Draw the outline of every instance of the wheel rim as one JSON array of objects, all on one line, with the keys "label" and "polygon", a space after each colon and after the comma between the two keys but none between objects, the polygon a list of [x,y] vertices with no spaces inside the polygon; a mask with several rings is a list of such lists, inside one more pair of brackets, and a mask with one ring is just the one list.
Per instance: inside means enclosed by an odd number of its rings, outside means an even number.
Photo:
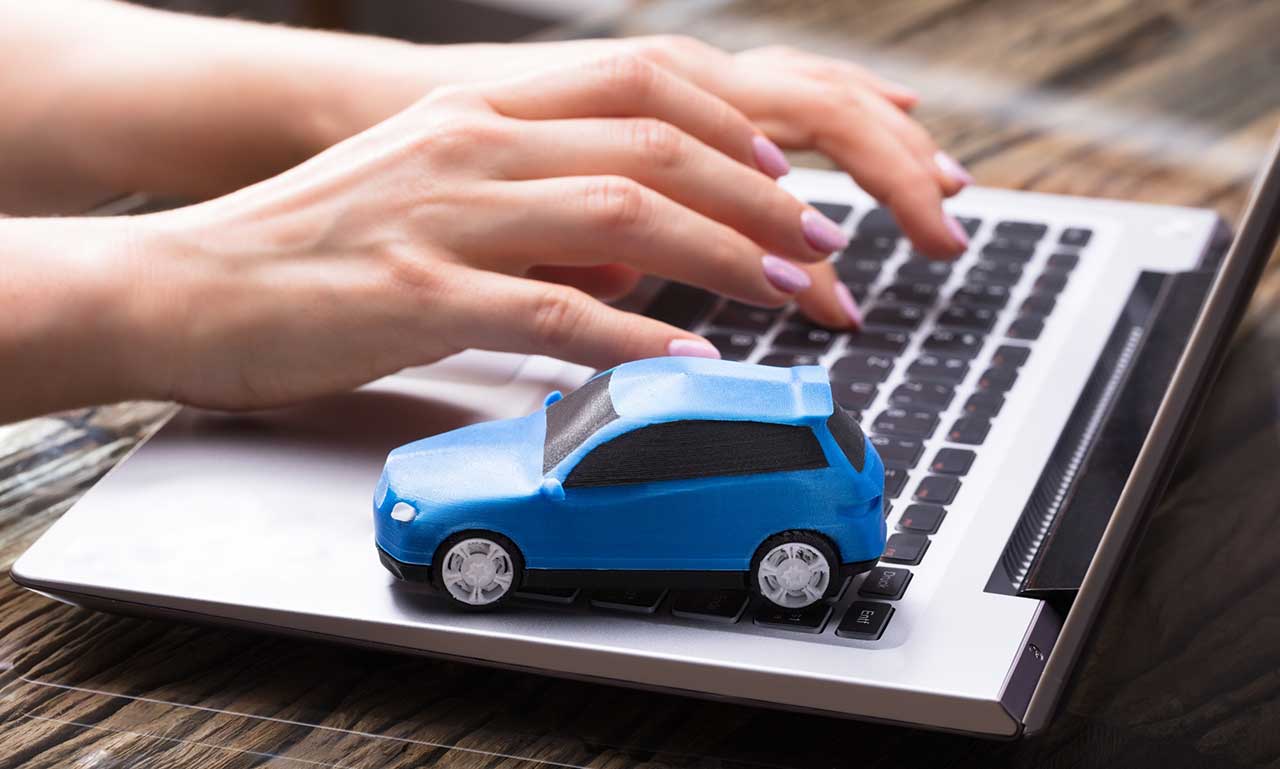
[{"label": "wheel rim", "polygon": [[494,541],[482,538],[471,538],[459,542],[451,547],[444,556],[441,573],[444,586],[455,599],[465,604],[477,606],[491,603],[501,598],[510,590],[514,577],[514,564],[510,553]]},{"label": "wheel rim", "polygon": [[774,547],[763,556],[758,566],[758,583],[762,594],[776,605],[788,608],[802,608],[813,604],[824,596],[830,583],[831,571],[826,557],[814,546],[800,542],[787,542]]}]

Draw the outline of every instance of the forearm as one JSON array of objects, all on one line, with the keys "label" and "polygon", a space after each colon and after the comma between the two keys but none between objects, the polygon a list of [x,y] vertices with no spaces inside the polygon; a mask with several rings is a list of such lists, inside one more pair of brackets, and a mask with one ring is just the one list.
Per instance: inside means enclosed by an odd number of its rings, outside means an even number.
[{"label": "forearm", "polygon": [[164,297],[145,294],[165,289],[143,281],[133,261],[129,218],[90,219],[0,219],[0,252],[3,256],[5,278],[0,283],[0,305],[4,315],[0,327],[0,368],[6,380],[0,390],[0,423],[77,406],[163,395],[145,379],[156,349],[149,343],[148,314]]},{"label": "forearm", "polygon": [[413,65],[428,49],[392,41],[166,13],[103,0],[49,0],[40,3],[0,2],[0,93],[5,94],[5,109],[0,121],[0,210],[22,214],[75,210],[111,194],[137,190],[199,198],[219,194],[276,173],[403,107],[432,86],[431,72]]}]

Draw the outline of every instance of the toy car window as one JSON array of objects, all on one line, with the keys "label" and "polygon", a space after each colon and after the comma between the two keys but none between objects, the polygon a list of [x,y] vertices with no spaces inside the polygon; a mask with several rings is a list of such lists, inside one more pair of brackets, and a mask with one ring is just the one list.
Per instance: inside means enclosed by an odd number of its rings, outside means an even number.
[{"label": "toy car window", "polygon": [[546,409],[546,435],[544,445],[543,473],[548,472],[583,442],[602,427],[617,418],[609,392],[610,371],[590,380]]},{"label": "toy car window", "polygon": [[828,466],[826,458],[814,433],[806,426],[741,421],[690,420],[656,424],[638,428],[600,445],[585,456],[565,480],[565,487],[605,486],[717,476],[814,469]]},{"label": "toy car window", "polygon": [[827,425],[835,441],[839,446],[856,471],[862,472],[865,461],[865,437],[859,425],[852,415],[841,407],[837,405],[827,421]]}]

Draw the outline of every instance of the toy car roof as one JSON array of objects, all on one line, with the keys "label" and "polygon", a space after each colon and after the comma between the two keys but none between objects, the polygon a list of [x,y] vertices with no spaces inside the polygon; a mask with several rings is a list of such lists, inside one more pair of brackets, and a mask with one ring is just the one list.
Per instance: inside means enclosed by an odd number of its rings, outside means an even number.
[{"label": "toy car roof", "polygon": [[666,421],[696,419],[744,420],[783,423],[799,423],[829,416],[833,407],[827,371],[820,366],[774,367],[720,360],[686,357],[667,357],[642,360],[620,365],[610,371],[609,391],[615,412],[621,417],[641,421]]}]

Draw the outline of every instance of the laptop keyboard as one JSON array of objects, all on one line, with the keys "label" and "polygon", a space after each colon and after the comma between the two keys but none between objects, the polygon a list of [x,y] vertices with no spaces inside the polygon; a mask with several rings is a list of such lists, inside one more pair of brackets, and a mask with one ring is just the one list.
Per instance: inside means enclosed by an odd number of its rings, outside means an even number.
[{"label": "laptop keyboard", "polygon": [[810,324],[791,307],[770,310],[725,300],[705,291],[674,283],[663,286],[648,310],[654,317],[703,334],[729,359],[779,366],[822,364],[829,370],[835,401],[858,417],[886,465],[884,510],[892,529],[879,565],[866,574],[846,581],[838,595],[801,610],[778,610],[738,590],[676,591],[637,590],[521,592],[520,597],[545,603],[584,604],[593,610],[666,617],[720,627],[759,628],[864,642],[880,640],[893,618],[894,603],[908,593],[916,571],[927,567],[931,538],[945,526],[948,511],[1025,365],[1093,235],[1087,227],[1068,227],[1055,232],[1045,223],[971,215],[956,217],[972,238],[969,250],[954,262],[930,260],[912,250],[886,208],[858,212],[843,202],[810,201],[813,206],[838,223],[857,218],[850,245],[833,259],[838,275],[864,309],[864,327],[853,333],[836,332]]}]

